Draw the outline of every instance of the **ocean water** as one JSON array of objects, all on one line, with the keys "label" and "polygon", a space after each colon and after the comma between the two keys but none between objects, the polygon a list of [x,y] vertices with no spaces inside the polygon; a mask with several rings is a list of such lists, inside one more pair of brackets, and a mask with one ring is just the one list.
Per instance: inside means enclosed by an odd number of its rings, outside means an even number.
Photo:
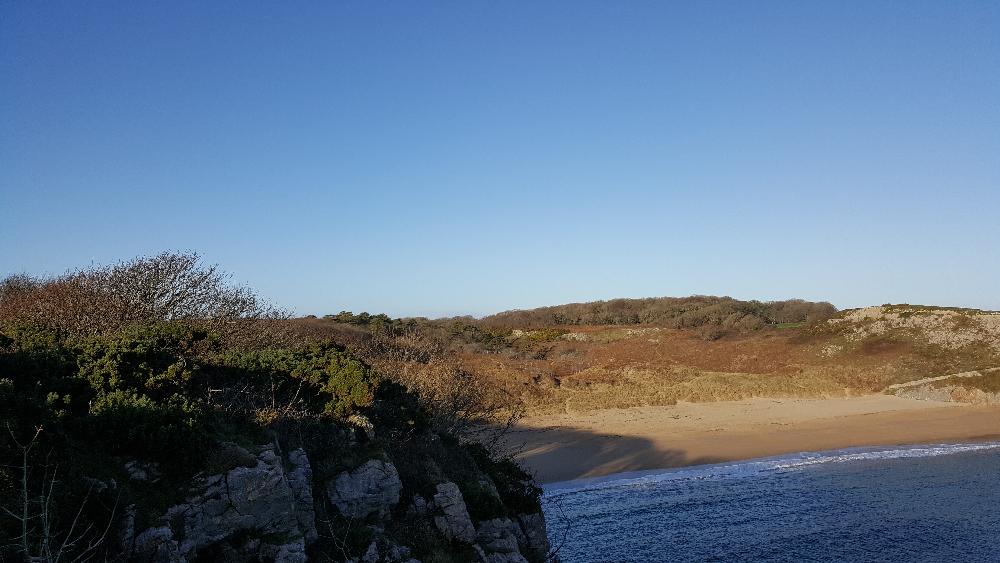
[{"label": "ocean water", "polygon": [[672,470],[625,474],[588,482],[576,481],[546,485],[543,500],[551,540],[563,562],[730,561],[1000,561],[1000,442],[837,450]]}]

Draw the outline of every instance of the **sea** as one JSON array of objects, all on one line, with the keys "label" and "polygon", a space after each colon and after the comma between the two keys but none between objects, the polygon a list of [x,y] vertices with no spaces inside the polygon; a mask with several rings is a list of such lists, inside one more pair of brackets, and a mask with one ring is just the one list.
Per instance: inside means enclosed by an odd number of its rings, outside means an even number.
[{"label": "sea", "polygon": [[855,561],[1000,562],[1000,441],[873,448],[859,448],[797,454],[747,461],[615,475],[601,479],[550,484],[544,487],[543,504],[551,543],[563,563],[587,562],[788,561]]}]

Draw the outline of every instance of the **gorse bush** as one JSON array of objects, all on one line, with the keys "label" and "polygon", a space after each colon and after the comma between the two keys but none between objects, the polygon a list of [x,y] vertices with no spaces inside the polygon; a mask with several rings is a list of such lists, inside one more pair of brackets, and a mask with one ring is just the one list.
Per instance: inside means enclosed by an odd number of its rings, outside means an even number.
[{"label": "gorse bush", "polygon": [[272,415],[284,415],[316,413],[344,417],[361,408],[371,405],[378,382],[366,365],[351,356],[335,343],[312,343],[299,348],[228,352],[220,357],[220,368],[215,375],[216,382],[231,389],[229,397],[220,397],[216,400],[227,409],[266,410]]},{"label": "gorse bush", "polygon": [[208,333],[185,326],[159,323],[150,327],[132,328],[117,335],[106,337],[92,337],[78,341],[75,350],[80,377],[84,378],[98,392],[105,393],[123,389],[140,390],[144,393],[159,398],[187,390],[191,385],[199,366],[197,357],[199,345],[208,346]]}]

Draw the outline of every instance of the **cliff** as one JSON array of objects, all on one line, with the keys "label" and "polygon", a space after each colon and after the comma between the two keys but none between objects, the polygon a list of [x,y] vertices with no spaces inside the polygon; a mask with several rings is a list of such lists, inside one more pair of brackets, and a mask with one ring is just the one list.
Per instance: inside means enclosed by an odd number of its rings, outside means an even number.
[{"label": "cliff", "polygon": [[73,338],[56,330],[24,326],[3,328],[0,334],[0,414],[7,425],[0,441],[0,535],[11,539],[1,555],[42,561],[82,558],[137,561],[329,561],[384,562],[449,561],[518,562],[547,560],[549,547],[539,501],[540,490],[519,466],[441,428],[417,395],[374,374],[367,365],[331,342],[251,349],[228,346],[209,333],[181,323],[169,323],[93,338]]}]

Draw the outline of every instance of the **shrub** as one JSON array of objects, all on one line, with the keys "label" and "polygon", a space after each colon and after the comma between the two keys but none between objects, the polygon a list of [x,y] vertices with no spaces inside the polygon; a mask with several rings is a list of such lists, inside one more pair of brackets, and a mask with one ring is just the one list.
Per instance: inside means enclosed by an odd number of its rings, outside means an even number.
[{"label": "shrub", "polygon": [[831,304],[823,302],[817,303],[800,300],[777,301],[773,302],[741,301],[729,297],[693,296],[682,298],[619,299],[545,307],[529,310],[513,310],[486,317],[477,322],[480,327],[529,329],[565,325],[621,324],[650,324],[674,328],[695,328],[705,325],[723,325],[731,316],[737,315],[728,322],[735,327],[739,320],[750,315],[757,321],[746,321],[736,329],[753,330],[768,324],[791,322],[817,321],[831,316],[837,311]]},{"label": "shrub", "polygon": [[239,351],[226,353],[221,359],[223,369],[215,374],[216,387],[230,390],[230,394],[217,398],[226,409],[250,412],[270,409],[276,415],[297,415],[322,414],[342,418],[360,409],[371,405],[378,382],[366,365],[348,354],[345,350],[333,343],[327,342],[308,345],[293,349],[269,349],[245,352]]},{"label": "shrub", "polygon": [[160,402],[131,390],[116,390],[96,398],[90,410],[92,416],[80,422],[81,430],[90,436],[108,453],[147,460],[154,460],[164,465],[169,472],[191,473],[204,457],[210,440],[206,432],[206,413],[201,405],[181,395],[174,395]]},{"label": "shrub", "polygon": [[229,276],[213,265],[203,265],[198,254],[165,252],[155,256],[138,258],[110,266],[86,268],[55,277],[42,279],[19,275],[0,281],[0,324],[35,324],[57,327],[78,337],[110,334],[135,326],[146,326],[165,321],[184,321],[212,326],[215,331],[232,339],[257,341],[272,325],[256,322],[286,318],[284,313],[264,302],[246,287],[233,285]]},{"label": "shrub", "polygon": [[87,339],[78,346],[77,361],[80,376],[87,380],[95,391],[102,393],[126,389],[136,389],[155,397],[160,398],[188,391],[199,368],[196,346],[208,340],[208,333],[184,325],[161,323],[153,326],[130,329],[121,334],[111,337]]}]

